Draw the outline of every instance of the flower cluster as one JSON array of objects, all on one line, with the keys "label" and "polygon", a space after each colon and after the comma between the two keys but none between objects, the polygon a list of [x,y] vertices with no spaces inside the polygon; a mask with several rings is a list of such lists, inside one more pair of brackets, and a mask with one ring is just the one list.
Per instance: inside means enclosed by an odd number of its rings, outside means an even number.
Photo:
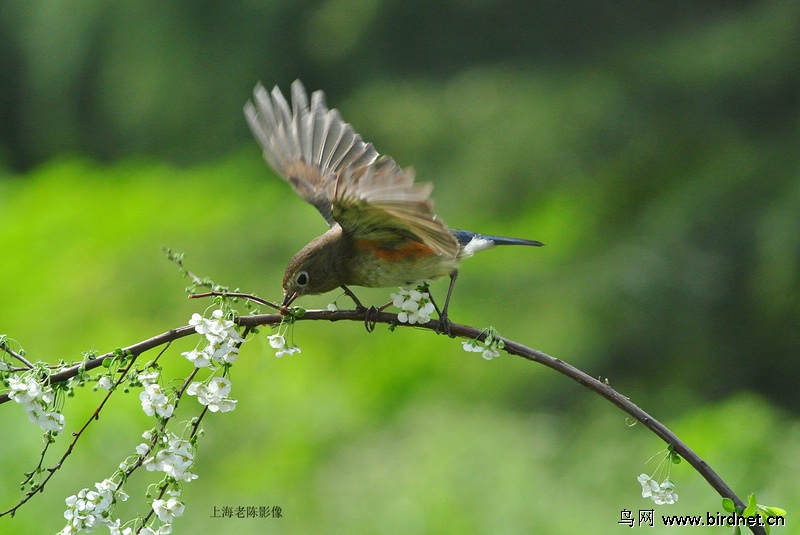
[{"label": "flower cluster", "polygon": [[481,353],[483,358],[487,360],[490,360],[500,355],[499,350],[504,347],[504,342],[499,337],[498,333],[491,327],[486,330],[487,334],[483,341],[475,339],[462,342],[463,349],[468,352],[474,352]]},{"label": "flower cluster", "polygon": [[659,484],[658,482],[646,474],[640,474],[637,478],[642,487],[642,498],[651,498],[656,505],[673,504],[678,500],[678,496],[674,491],[674,485],[668,478]]},{"label": "flower cluster", "polygon": [[43,430],[57,432],[62,430],[65,424],[65,419],[63,415],[57,412],[48,410],[55,398],[53,389],[49,386],[44,387],[33,376],[21,377],[12,376],[8,379],[11,390],[8,394],[9,398],[21,405],[28,415],[31,422],[40,426]]},{"label": "flower cluster", "polygon": [[[64,515],[68,522],[61,535],[93,531],[99,526],[106,526],[112,535],[131,535],[135,532],[147,535],[166,535],[172,533],[174,519],[183,515],[185,507],[180,498],[182,484],[198,478],[192,471],[194,465],[195,443],[167,430],[168,421],[173,417],[180,393],[173,387],[165,387],[160,384],[161,370],[152,362],[145,371],[126,379],[133,386],[142,386],[139,398],[144,413],[159,419],[156,428],[143,434],[145,441],[136,447],[136,456],[124,460],[116,473],[124,479],[140,465],[148,471],[164,473],[160,493],[152,502],[153,520],[149,525],[141,525],[141,520],[129,522],[123,526],[120,519],[112,520],[112,507],[115,501],[127,499],[127,495],[119,489],[121,485],[113,482],[116,476],[96,484],[97,491],[85,489],[66,499],[67,509]],[[210,368],[212,376],[204,381],[194,381],[187,385],[185,393],[196,398],[212,412],[228,412],[235,409],[237,401],[230,398],[231,382],[227,377],[228,369],[238,357],[238,349],[243,340],[234,321],[227,319],[223,310],[215,310],[208,319],[194,313],[189,323],[204,339],[194,350],[181,354],[197,368]],[[12,397],[24,404],[35,404],[41,410],[54,400],[52,390],[43,391],[36,381],[26,382],[12,380]],[[97,379],[97,389],[111,390],[115,385],[112,371]],[[220,369],[222,377],[213,377]]]},{"label": "flower cluster", "polygon": [[138,379],[145,388],[139,395],[143,410],[149,416],[153,416],[156,414],[162,418],[168,418],[172,416],[174,409],[174,405],[163,391],[160,385],[156,382],[159,376],[159,372],[152,372],[139,374]]},{"label": "flower cluster", "polygon": [[[183,439],[172,433],[167,433],[159,438],[160,447],[157,453],[145,459],[143,465],[149,471],[162,471],[169,477],[177,481],[190,481],[199,477],[189,471],[194,462],[194,454],[192,445],[190,441]],[[151,444],[141,443],[136,449],[137,454],[144,456],[152,453]],[[148,431],[141,435],[147,440],[153,440],[152,432]]]},{"label": "flower cluster", "polygon": [[119,527],[119,520],[112,522],[110,518],[112,506],[118,501],[125,501],[129,497],[123,490],[117,490],[118,484],[109,478],[103,481],[95,484],[96,491],[85,488],[79,491],[77,495],[72,495],[64,499],[68,509],[63,514],[68,523],[58,535],[65,535],[77,533],[81,531],[91,532],[97,527],[105,523],[114,534],[114,527]]},{"label": "flower cluster", "polygon": [[175,517],[183,516],[185,505],[177,499],[181,493],[177,491],[169,491],[166,493],[170,496],[167,500],[161,499],[154,500],[152,507],[160,521],[166,524],[171,524]]},{"label": "flower cluster", "polygon": [[213,412],[225,412],[234,411],[237,401],[227,397],[231,389],[231,383],[229,379],[222,377],[213,377],[209,380],[207,385],[198,381],[193,382],[187,388],[186,393],[192,396],[196,396],[199,402]]},{"label": "flower cluster", "polygon": [[211,367],[212,363],[216,365],[232,364],[238,357],[238,347],[243,341],[237,330],[234,321],[224,318],[224,312],[219,309],[213,312],[211,318],[206,318],[195,312],[188,324],[194,326],[196,332],[205,336],[208,343],[204,348],[181,353],[198,368],[205,367]]},{"label": "flower cluster", "polygon": [[[244,341],[237,330],[235,322],[225,318],[223,310],[219,309],[213,312],[211,318],[205,318],[199,314],[194,313],[188,324],[195,327],[196,332],[205,336],[207,345],[201,349],[196,348],[192,351],[181,353],[198,368],[207,367],[215,370],[220,366],[226,367],[232,364],[238,357],[238,347]],[[192,396],[196,396],[199,402],[213,412],[228,412],[234,410],[237,401],[228,397],[231,389],[231,383],[229,379],[222,377],[214,377],[204,382],[194,382],[188,386],[186,393]]]},{"label": "flower cluster", "polygon": [[402,310],[398,315],[398,319],[401,323],[416,324],[424,324],[429,322],[431,318],[431,314],[436,310],[428,292],[417,289],[410,290],[401,288],[398,293],[391,293],[392,305]]},{"label": "flower cluster", "polygon": [[668,448],[650,458],[663,454],[658,466],[654,474],[659,479],[664,478],[660,484],[656,478],[643,473],[636,478],[642,487],[642,497],[652,499],[656,505],[669,505],[674,504],[678,499],[678,495],[674,492],[675,486],[670,479],[670,471],[672,464],[679,464],[681,461],[681,457],[674,449],[673,445],[669,444]]},{"label": "flower cluster", "polygon": [[277,333],[267,337],[269,344],[272,348],[277,349],[276,357],[281,357],[285,355],[290,355],[301,352],[301,348],[293,344],[288,344],[283,334]]}]

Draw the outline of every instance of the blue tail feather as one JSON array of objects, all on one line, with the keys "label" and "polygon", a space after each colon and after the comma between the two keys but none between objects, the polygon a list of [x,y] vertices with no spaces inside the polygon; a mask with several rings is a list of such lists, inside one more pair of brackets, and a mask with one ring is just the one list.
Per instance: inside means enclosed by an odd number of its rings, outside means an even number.
[{"label": "blue tail feather", "polygon": [[465,246],[476,238],[493,242],[494,245],[516,245],[539,246],[544,246],[543,242],[518,238],[496,236],[486,235],[464,230],[451,230],[451,232],[457,239],[462,246]]}]

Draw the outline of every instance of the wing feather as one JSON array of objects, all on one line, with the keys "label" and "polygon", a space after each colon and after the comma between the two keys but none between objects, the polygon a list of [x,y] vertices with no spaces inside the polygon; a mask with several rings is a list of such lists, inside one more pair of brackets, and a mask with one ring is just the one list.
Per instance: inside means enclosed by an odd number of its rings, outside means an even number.
[{"label": "wing feather", "polygon": [[377,159],[378,155],[372,145],[363,141],[350,124],[344,122],[338,112],[327,108],[323,94],[320,90],[312,94],[310,103],[305,89],[299,80],[292,83],[290,105],[277,86],[270,93],[260,84],[255,87],[253,100],[245,105],[244,112],[251,130],[262,149],[265,160],[278,174],[288,182],[302,198],[316,207],[331,227],[335,222],[331,216],[332,193],[336,180],[343,169],[354,162],[360,165],[366,165]]},{"label": "wing feather", "polygon": [[255,87],[253,101],[246,104],[244,110],[249,126],[262,149],[265,160],[305,200],[315,206],[331,226],[337,223],[354,239],[379,240],[388,247],[406,245],[410,239],[424,243],[436,253],[455,258],[459,248],[458,242],[443,223],[434,216],[430,184],[415,184],[412,170],[402,170],[389,156],[380,157],[371,143],[364,142],[351,125],[343,121],[338,111],[328,109],[322,91],[313,92],[310,100],[301,82],[297,80],[291,86],[291,105],[276,86],[270,93],[260,84]]},{"label": "wing feather", "polygon": [[379,240],[386,244],[387,248],[404,245],[410,240],[422,242],[432,249],[434,253],[455,258],[459,249],[459,245],[444,223],[433,214],[433,203],[430,199],[432,185],[427,183],[415,184],[413,180],[413,172],[401,170],[391,158],[381,158],[372,164],[356,168],[347,167],[338,182],[334,196],[333,217],[354,239]]}]

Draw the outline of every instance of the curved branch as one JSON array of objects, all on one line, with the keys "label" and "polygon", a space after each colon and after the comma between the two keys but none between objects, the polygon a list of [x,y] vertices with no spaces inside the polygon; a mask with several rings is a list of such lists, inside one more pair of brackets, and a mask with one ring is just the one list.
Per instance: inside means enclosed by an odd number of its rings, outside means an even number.
[{"label": "curved branch", "polygon": [[[609,385],[589,375],[560,359],[499,336],[504,343],[503,351],[549,367],[603,397],[640,422],[665,442],[672,445],[675,452],[685,459],[723,498],[730,498],[738,506],[744,508],[745,504],[706,462],[665,426]],[[425,324],[410,325],[399,322],[396,314],[370,310],[308,310],[301,316],[296,317],[295,321],[360,321],[370,324],[382,323],[399,327],[411,327],[437,331],[440,322],[433,319]],[[183,326],[122,349],[126,353],[136,356],[152,348],[195,333],[193,326]],[[81,369],[88,371],[101,365],[104,359],[114,356],[114,351],[80,363],[49,377],[51,383],[65,381],[77,375]],[[279,324],[287,318],[278,314],[259,314],[239,317],[235,320],[239,325],[250,327]],[[483,341],[488,333],[474,327],[450,323],[450,336]],[[751,532],[761,535],[767,533],[762,526],[750,526]],[[8,395],[1,395],[0,404],[8,401]],[[211,292],[205,295],[228,295]]]}]

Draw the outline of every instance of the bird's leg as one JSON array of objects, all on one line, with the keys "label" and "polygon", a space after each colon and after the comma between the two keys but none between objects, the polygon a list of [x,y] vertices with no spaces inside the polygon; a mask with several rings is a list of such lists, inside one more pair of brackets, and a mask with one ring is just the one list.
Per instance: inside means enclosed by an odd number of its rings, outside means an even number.
[{"label": "bird's leg", "polygon": [[353,300],[354,303],[358,312],[365,312],[366,308],[360,301],[352,291],[345,285],[340,285],[346,295]]},{"label": "bird's leg", "polygon": [[360,313],[364,313],[365,315],[364,325],[367,332],[373,332],[376,324],[376,317],[379,312],[385,308],[385,306],[378,309],[373,306],[368,308],[364,306],[351,290],[346,286],[341,284],[341,287],[347,296],[353,300],[356,306],[356,311]]},{"label": "bird's leg", "polygon": [[[458,275],[458,271],[456,268],[450,275],[450,283],[443,308],[440,313],[439,310],[434,302],[434,306],[439,314],[439,324],[436,330],[437,333],[444,333],[452,338],[455,336],[450,333],[450,321],[448,315],[448,309],[451,296]],[[433,302],[432,297],[431,300]]]}]

